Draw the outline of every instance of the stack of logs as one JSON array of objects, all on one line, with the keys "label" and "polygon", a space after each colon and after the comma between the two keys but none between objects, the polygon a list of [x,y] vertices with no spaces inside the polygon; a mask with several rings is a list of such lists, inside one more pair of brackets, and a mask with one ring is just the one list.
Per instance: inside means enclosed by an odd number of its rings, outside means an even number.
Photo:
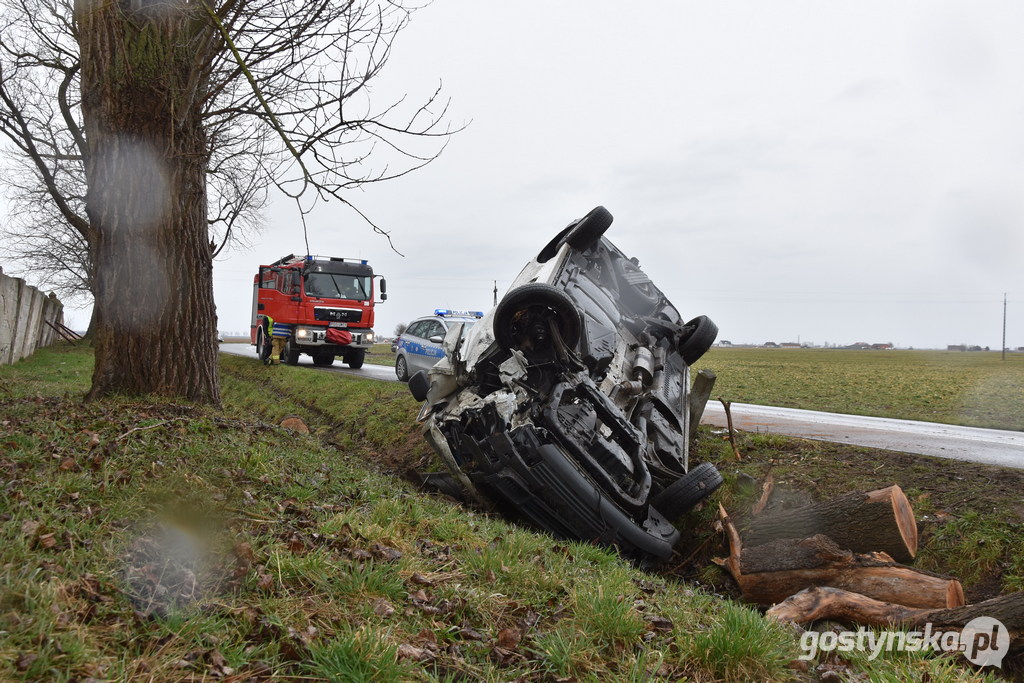
[{"label": "stack of logs", "polygon": [[1018,646],[1024,636],[1024,593],[1016,593],[968,606],[959,580],[907,566],[914,559],[918,545],[918,530],[910,503],[898,485],[866,493],[850,493],[834,499],[785,511],[755,514],[763,509],[770,485],[751,518],[738,529],[720,505],[721,523],[729,541],[730,557],[716,561],[731,573],[746,600],[768,608],[768,617],[799,623],[827,619],[877,626],[932,626],[961,627],[979,615],[1001,620]]}]

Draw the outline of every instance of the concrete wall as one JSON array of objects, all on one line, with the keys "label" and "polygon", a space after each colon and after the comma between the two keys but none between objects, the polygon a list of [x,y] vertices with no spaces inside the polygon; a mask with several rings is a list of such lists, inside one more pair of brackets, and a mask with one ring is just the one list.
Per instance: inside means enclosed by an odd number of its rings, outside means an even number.
[{"label": "concrete wall", "polygon": [[0,364],[11,364],[34,353],[36,349],[50,344],[58,339],[58,335],[45,321],[63,324],[63,305],[53,294],[47,295],[34,287],[28,285],[24,280],[5,275],[0,272]]}]

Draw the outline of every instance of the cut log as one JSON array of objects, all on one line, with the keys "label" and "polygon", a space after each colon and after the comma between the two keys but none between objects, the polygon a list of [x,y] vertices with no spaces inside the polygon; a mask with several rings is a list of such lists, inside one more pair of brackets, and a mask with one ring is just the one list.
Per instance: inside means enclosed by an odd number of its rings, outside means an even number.
[{"label": "cut log", "polygon": [[758,546],[744,547],[739,535],[723,507],[719,506],[723,527],[729,540],[730,557],[722,562],[736,581],[746,601],[765,606],[773,605],[806,588],[816,586],[830,586],[869,596],[875,599],[919,608],[958,607],[965,604],[962,586],[957,580],[898,564],[884,553],[857,554],[841,548],[831,539],[819,534],[806,539],[782,539]]},{"label": "cut log", "polygon": [[883,552],[898,562],[910,562],[916,554],[918,543],[917,525],[909,502],[899,485],[865,493],[851,493],[830,500],[754,518],[742,530],[744,545],[755,546],[781,539],[807,538],[819,534],[826,535],[842,548],[858,553]]},{"label": "cut log", "polygon": [[804,624],[823,619],[874,626],[902,625],[907,626],[921,626],[931,623],[933,628],[948,627],[962,627],[977,617],[988,617],[999,620],[1015,638],[1020,638],[1024,633],[1024,591],[1001,596],[980,603],[952,608],[927,609],[912,608],[873,599],[863,595],[830,587],[812,587],[804,590],[767,610],[766,616],[778,621]]}]

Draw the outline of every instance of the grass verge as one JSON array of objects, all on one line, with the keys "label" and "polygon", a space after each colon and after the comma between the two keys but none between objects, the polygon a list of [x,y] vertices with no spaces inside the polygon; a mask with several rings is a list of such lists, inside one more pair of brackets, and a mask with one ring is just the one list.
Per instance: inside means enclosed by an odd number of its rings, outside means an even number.
[{"label": "grass verge", "polygon": [[[81,403],[92,370],[89,349],[58,346],[0,371],[0,468],[6,493],[0,504],[0,680],[84,680],[583,681],[753,681],[821,680],[825,670],[880,680],[906,680],[907,662],[812,662],[809,667],[795,666],[799,634],[763,620],[757,612],[671,574],[640,571],[610,552],[585,544],[561,542],[419,490],[396,473],[429,458],[413,419],[417,407],[403,386],[284,366],[265,367],[250,359],[222,356],[223,410],[153,399]],[[996,680],[954,662],[927,660],[929,681]],[[296,414],[309,425],[310,434],[283,429],[278,422]],[[734,500],[744,495],[739,474],[726,468]],[[705,454],[720,460],[711,436]],[[771,444],[771,453],[785,452],[788,446]]]}]

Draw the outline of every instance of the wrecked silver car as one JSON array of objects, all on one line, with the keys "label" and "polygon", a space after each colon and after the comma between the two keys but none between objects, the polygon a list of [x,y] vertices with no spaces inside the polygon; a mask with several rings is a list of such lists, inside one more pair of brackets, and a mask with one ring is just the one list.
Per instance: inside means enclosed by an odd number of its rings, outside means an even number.
[{"label": "wrecked silver car", "polygon": [[637,264],[603,236],[613,220],[606,208],[599,206],[558,233],[520,273],[502,300],[464,335],[460,325],[453,325],[444,340],[445,359],[410,378],[410,391],[424,403],[420,416],[429,442],[467,494],[563,538],[597,542],[641,560],[667,558],[681,535],[671,522],[709,495],[723,480],[711,464],[690,467],[688,453],[689,409],[689,367],[714,343],[718,327],[704,315],[686,321]]}]

